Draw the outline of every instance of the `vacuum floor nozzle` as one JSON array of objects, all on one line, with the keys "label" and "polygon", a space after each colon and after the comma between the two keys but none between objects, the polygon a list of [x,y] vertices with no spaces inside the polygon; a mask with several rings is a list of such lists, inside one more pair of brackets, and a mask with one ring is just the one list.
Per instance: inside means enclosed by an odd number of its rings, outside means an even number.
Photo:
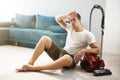
[{"label": "vacuum floor nozzle", "polygon": [[108,69],[98,69],[93,71],[94,76],[102,76],[107,75],[111,75],[113,73]]}]

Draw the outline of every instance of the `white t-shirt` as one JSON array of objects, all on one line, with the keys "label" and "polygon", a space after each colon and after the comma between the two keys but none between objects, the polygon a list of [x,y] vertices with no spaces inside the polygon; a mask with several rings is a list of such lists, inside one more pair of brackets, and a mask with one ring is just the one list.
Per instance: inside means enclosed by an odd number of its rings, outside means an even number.
[{"label": "white t-shirt", "polygon": [[85,29],[82,30],[84,31],[78,32],[73,31],[72,27],[69,25],[66,27],[67,35],[66,43],[64,49],[70,54],[74,54],[78,53],[81,49],[86,48],[87,48],[88,44],[94,43],[96,41],[95,38],[95,37],[92,33]]}]

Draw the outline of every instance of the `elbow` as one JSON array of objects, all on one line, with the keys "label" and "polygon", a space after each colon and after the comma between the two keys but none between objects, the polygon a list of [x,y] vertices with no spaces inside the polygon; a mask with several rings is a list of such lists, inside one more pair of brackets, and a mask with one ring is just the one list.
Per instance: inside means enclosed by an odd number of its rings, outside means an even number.
[{"label": "elbow", "polygon": [[63,21],[59,19],[59,16],[55,16],[55,21],[58,22]]},{"label": "elbow", "polygon": [[58,22],[58,19],[56,15],[55,17],[55,21]]}]

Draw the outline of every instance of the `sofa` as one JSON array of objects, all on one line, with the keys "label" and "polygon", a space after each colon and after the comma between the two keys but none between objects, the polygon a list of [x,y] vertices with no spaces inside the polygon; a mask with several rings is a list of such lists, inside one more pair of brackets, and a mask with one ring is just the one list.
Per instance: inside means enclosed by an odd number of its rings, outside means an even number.
[{"label": "sofa", "polygon": [[66,35],[67,35],[66,31],[62,28],[56,23],[55,18],[54,16],[47,16],[38,14],[36,15],[31,15],[15,14],[17,15],[13,18],[12,18],[10,22],[0,22],[0,45],[10,44],[11,45],[22,46],[27,47],[34,48],[37,43],[41,37],[45,35],[50,37],[58,46],[63,47],[64,47],[66,39]]}]

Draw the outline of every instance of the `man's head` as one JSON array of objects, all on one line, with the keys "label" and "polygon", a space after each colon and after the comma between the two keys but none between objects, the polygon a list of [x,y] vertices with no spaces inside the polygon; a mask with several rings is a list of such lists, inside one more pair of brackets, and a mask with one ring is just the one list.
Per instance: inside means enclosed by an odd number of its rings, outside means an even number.
[{"label": "man's head", "polygon": [[77,20],[81,20],[81,17],[79,13],[75,11],[73,11],[68,14],[69,16],[70,21],[71,20],[76,17],[79,19]]},{"label": "man's head", "polygon": [[76,27],[80,25],[81,23],[81,17],[79,13],[75,11],[73,11],[68,14],[69,16],[70,24],[74,27]]}]

